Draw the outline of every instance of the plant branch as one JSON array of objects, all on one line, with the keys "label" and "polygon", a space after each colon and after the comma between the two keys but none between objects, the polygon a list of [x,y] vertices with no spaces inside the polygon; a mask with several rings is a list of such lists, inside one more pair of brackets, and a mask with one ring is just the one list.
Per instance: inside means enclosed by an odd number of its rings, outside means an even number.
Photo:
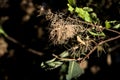
[{"label": "plant branch", "polygon": [[[100,25],[93,24],[88,22],[82,21],[80,21],[81,23],[89,25],[95,27]],[[108,31],[113,32],[119,34],[120,34],[120,32],[117,31],[112,29],[108,29],[104,27],[102,28]]]},{"label": "plant branch", "polygon": [[58,55],[52,54],[55,58],[60,60],[63,61],[76,61],[76,59],[72,58],[74,59],[67,58],[63,58],[56,56]]},{"label": "plant branch", "polygon": [[110,38],[106,40],[100,42],[95,46],[94,47],[84,58],[78,59],[80,58],[76,59],[65,58],[61,58],[54,54],[53,55],[54,57],[62,61],[78,61],[82,62],[86,59],[89,58],[90,55],[96,50],[98,46],[111,41],[115,40],[120,38],[120,35],[118,35],[118,36]]},{"label": "plant branch", "polygon": [[28,51],[38,55],[41,56],[43,55],[43,53],[30,48],[27,46],[21,43],[15,39],[7,35],[6,37],[5,35],[6,39],[7,39],[16,44],[17,44]]},{"label": "plant branch", "polygon": [[119,32],[115,30],[103,28],[106,30],[112,32],[119,34],[120,34],[120,32]]},{"label": "plant branch", "polygon": [[83,61],[88,58],[89,58],[90,55],[96,50],[99,45],[106,43],[110,41],[116,40],[116,39],[120,38],[120,35],[118,35],[118,36],[110,38],[106,40],[99,42],[98,45],[96,45],[84,58],[80,61]]},{"label": "plant branch", "polygon": [[118,44],[114,46],[107,50],[110,52],[111,53],[117,49],[118,48],[120,48],[120,44]]}]

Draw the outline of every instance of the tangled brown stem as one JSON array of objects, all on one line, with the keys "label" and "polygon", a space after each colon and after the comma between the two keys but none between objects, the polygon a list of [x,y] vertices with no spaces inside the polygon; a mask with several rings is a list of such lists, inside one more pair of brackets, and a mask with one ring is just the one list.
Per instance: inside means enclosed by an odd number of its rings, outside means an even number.
[{"label": "tangled brown stem", "polygon": [[90,55],[96,50],[99,45],[106,43],[110,41],[116,40],[116,39],[120,38],[120,35],[118,35],[118,36],[110,38],[106,40],[99,42],[98,45],[94,46],[94,47],[84,58],[80,61],[83,61],[88,58],[89,58]]}]

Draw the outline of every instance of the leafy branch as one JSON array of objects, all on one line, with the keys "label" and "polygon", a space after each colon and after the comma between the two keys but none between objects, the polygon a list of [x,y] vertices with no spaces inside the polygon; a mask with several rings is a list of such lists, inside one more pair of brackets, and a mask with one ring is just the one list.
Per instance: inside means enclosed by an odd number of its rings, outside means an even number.
[{"label": "leafy branch", "polygon": [[[51,24],[50,25],[50,39],[54,45],[69,45],[70,47],[65,49],[68,49],[62,52],[62,53],[58,55],[54,54],[52,54],[54,58],[50,60],[43,62],[41,66],[48,69],[48,68],[53,69],[59,67],[64,64],[64,63],[69,62],[68,69],[67,67],[68,72],[65,77],[66,77],[66,80],[70,80],[73,78],[75,78],[81,75],[81,67],[80,69],[79,63],[81,63],[90,57],[91,53],[92,54],[96,49],[98,53],[104,51],[104,47],[106,42],[107,44],[109,42],[120,38],[120,32],[116,31],[118,30],[114,30],[112,29],[116,29],[120,28],[119,22],[115,21],[107,21],[105,22],[105,26],[100,25],[100,21],[96,14],[97,13],[94,13],[92,8],[86,7],[78,7],[75,0],[68,0],[68,5],[67,3],[68,9],[68,11],[72,14],[78,14],[74,17],[75,16],[68,16],[65,19],[64,16],[67,16],[64,13],[55,13],[57,14],[51,13],[53,15],[50,19]],[[106,39],[108,35],[106,35],[104,31],[109,31],[109,32],[118,34],[117,36]],[[76,69],[77,68],[78,70],[78,74],[76,73],[75,75]],[[56,62],[60,64],[55,64]],[[60,56],[63,55],[65,56]],[[114,27],[113,25],[114,23]],[[78,75],[79,73],[80,75]]]}]

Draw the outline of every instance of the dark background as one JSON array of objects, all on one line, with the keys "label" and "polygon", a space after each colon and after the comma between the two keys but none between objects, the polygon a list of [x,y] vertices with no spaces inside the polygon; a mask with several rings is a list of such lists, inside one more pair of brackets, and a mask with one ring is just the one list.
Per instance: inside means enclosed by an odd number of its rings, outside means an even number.
[{"label": "dark background", "polygon": [[[59,78],[59,68],[54,70],[46,71],[40,67],[41,62],[50,59],[52,51],[57,50],[62,51],[60,47],[58,46],[56,47],[52,46],[52,48],[49,44],[48,33],[47,31],[48,23],[45,19],[44,13],[38,17],[36,16],[40,13],[36,12],[39,10],[35,7],[38,5],[43,5],[43,3],[46,3],[45,7],[52,9],[54,11],[60,11],[66,9],[67,0],[24,0],[28,2],[24,5],[22,5],[22,1],[25,1],[23,0],[0,0],[0,18],[6,16],[10,18],[1,24],[6,33],[10,36],[18,41],[22,44],[26,45],[31,48],[41,52],[45,55],[44,56],[40,56],[31,52],[26,49],[28,48],[24,48],[17,44],[5,38],[5,39],[8,44],[8,52],[0,58],[0,80],[58,80]],[[79,80],[111,80],[115,79],[119,80],[120,78],[119,76],[120,72],[120,47],[118,47],[118,48],[111,52],[112,60],[112,64],[109,66],[106,61],[107,53],[105,54],[103,53],[98,59],[95,54],[97,53],[93,53],[88,61],[88,68],[84,71],[87,71],[83,75],[79,77]],[[103,24],[105,20],[120,20],[120,1],[118,0],[92,0],[77,0],[78,4],[78,6],[88,6],[92,7],[97,14],[100,19],[102,24]],[[92,65],[96,65],[100,67],[100,71],[98,73],[94,74],[90,71],[91,66],[94,66]],[[29,6],[29,2],[33,4],[35,9],[30,15],[26,11]],[[119,44],[120,39],[116,40],[109,43],[111,47],[113,47]],[[27,15],[31,17],[27,21],[23,21],[23,16],[24,16]],[[114,36],[113,34],[109,33],[108,32],[109,36]],[[13,50],[13,55],[11,55],[10,51]],[[41,30],[42,28],[42,33],[38,30]],[[7,5],[3,5],[4,2]],[[42,34],[42,36],[37,36],[41,34]]]}]

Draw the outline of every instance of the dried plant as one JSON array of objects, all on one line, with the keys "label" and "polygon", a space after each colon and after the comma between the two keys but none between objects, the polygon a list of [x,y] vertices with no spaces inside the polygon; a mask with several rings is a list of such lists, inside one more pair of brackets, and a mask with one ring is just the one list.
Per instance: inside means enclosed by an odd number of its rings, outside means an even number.
[{"label": "dried plant", "polygon": [[50,29],[50,39],[53,43],[54,44],[63,44],[67,43],[69,39],[74,37],[77,33],[83,30],[82,28],[83,28],[82,24],[79,24],[78,26],[78,22],[75,23],[74,19],[72,20],[73,19],[69,17],[65,18],[64,19],[64,15],[61,13],[57,14],[54,14],[52,18],[51,19],[51,23],[49,31]]},{"label": "dried plant", "polygon": [[51,11],[48,11],[47,15],[46,13],[46,19],[49,20],[50,20],[49,31],[49,35],[50,41],[55,45],[59,45],[57,44],[64,45],[62,44],[69,45],[68,51],[69,50],[71,54],[71,56],[74,55],[79,58],[81,54],[82,55],[86,55],[88,52],[88,55],[92,53],[91,52],[95,50],[98,47],[94,47],[97,46],[99,43],[100,46],[99,42],[101,42],[105,39],[105,34],[103,32],[104,28],[103,27],[98,25],[99,24],[94,24],[87,22],[86,22],[82,20],[76,16],[72,15],[74,16],[65,15],[67,14],[60,12],[52,13]]},{"label": "dried plant", "polygon": [[52,28],[50,32],[50,38],[53,42],[55,44],[62,44],[66,42],[67,40],[68,42],[68,39],[75,37],[73,36],[77,34],[77,30],[75,25],[66,25],[68,24],[65,25],[63,20],[61,18],[60,20],[56,22],[56,23],[51,25],[51,29]]}]

